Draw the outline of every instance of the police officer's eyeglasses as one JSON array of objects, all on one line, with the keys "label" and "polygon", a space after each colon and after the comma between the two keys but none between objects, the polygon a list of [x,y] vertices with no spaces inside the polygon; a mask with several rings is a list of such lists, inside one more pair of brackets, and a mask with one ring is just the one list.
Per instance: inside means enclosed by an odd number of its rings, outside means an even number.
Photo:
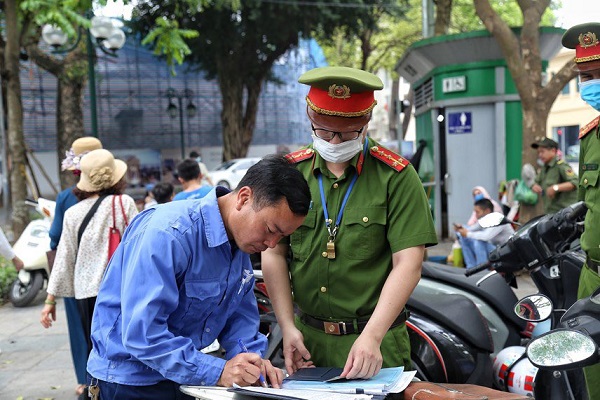
[{"label": "police officer's eyeglasses", "polygon": [[311,124],[312,132],[319,138],[328,141],[332,140],[337,134],[341,141],[348,141],[357,139],[360,136],[364,129],[364,127],[359,130],[354,131],[340,132],[332,131],[325,129],[319,128],[315,128],[313,124]]}]

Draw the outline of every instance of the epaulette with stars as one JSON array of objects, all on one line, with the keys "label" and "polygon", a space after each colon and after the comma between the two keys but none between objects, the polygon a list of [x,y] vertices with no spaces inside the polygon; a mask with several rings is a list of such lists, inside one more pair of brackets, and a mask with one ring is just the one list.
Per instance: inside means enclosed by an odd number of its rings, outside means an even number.
[{"label": "epaulette with stars", "polygon": [[600,121],[600,115],[593,120],[589,123],[580,129],[578,138],[581,139],[587,135],[592,130],[597,127]]},{"label": "epaulette with stars", "polygon": [[372,156],[386,164],[398,172],[402,171],[410,162],[401,156],[386,148],[378,145],[379,146],[372,146],[370,149],[370,153]]},{"label": "epaulette with stars", "polygon": [[285,157],[288,161],[289,163],[294,164],[310,159],[314,156],[314,150],[311,148],[305,148],[287,154]]}]

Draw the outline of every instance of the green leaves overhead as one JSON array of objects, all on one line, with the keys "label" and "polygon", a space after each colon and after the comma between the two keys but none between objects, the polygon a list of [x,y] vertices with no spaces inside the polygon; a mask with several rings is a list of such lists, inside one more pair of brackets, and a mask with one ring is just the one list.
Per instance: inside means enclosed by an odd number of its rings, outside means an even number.
[{"label": "green leaves overhead", "polygon": [[162,17],[156,19],[156,26],[148,34],[141,43],[145,45],[153,45],[155,55],[164,55],[169,65],[173,66],[175,61],[178,64],[182,64],[186,56],[191,54],[191,51],[184,39],[193,39],[199,37],[199,32],[191,29],[179,29],[179,22]]}]

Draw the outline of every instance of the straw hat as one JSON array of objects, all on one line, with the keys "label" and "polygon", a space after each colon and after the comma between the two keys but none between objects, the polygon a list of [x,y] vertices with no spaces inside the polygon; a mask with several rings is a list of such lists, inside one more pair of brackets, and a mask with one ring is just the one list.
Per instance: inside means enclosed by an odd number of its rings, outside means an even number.
[{"label": "straw hat", "polygon": [[102,143],[97,138],[93,137],[83,137],[75,140],[72,144],[71,149],[66,152],[66,157],[61,164],[62,170],[80,170],[80,163],[82,156],[94,150],[103,148]]},{"label": "straw hat", "polygon": [[113,154],[107,150],[103,149],[97,149],[86,154],[81,160],[81,175],[80,180],[77,184],[77,188],[83,191],[90,192],[97,192],[111,187],[118,183],[123,177],[127,170],[127,166],[125,162],[114,158]]}]

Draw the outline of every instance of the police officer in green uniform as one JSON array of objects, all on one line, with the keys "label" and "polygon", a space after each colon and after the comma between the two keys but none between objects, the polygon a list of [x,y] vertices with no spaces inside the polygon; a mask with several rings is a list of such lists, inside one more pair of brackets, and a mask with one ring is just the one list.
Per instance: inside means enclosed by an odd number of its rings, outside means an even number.
[{"label": "police officer in green uniform", "polygon": [[[588,297],[596,288],[600,287],[600,276],[598,275],[600,267],[600,181],[599,177],[600,153],[600,141],[599,116],[580,129],[579,198],[585,202],[588,209],[585,219],[584,231],[581,238],[581,247],[586,252],[587,260],[580,276],[578,298]],[[600,112],[600,44],[598,39],[600,35],[600,23],[587,23],[572,27],[563,35],[562,44],[568,48],[575,49],[575,61],[579,70],[580,90],[581,98],[596,110]],[[600,400],[600,363],[584,369],[590,400]]]},{"label": "police officer in green uniform", "polygon": [[[377,76],[361,70],[343,67],[325,67],[309,71],[300,77],[299,82],[310,86],[307,98],[307,113],[312,129],[312,145],[289,154],[288,159],[296,164],[309,183],[313,202],[305,222],[287,241],[283,240],[274,248],[262,253],[262,267],[265,280],[283,334],[286,369],[291,373],[299,367],[310,365],[344,368],[342,376],[350,378],[368,378],[376,374],[381,367],[404,366],[410,368],[410,344],[405,323],[407,316],[404,305],[419,280],[425,246],[435,244],[437,240],[430,209],[418,175],[408,161],[380,145],[367,136],[367,126],[375,106],[374,90],[382,89],[383,84]],[[288,269],[286,258],[291,247],[291,262]],[[298,313],[294,312],[294,302],[298,307]]]},{"label": "police officer in green uniform", "polygon": [[578,178],[568,163],[561,159],[557,158],[558,143],[549,138],[543,138],[530,146],[537,150],[538,157],[544,164],[536,178],[535,183],[532,187],[533,191],[542,195],[545,213],[554,213],[576,202],[577,202],[577,192]]}]

